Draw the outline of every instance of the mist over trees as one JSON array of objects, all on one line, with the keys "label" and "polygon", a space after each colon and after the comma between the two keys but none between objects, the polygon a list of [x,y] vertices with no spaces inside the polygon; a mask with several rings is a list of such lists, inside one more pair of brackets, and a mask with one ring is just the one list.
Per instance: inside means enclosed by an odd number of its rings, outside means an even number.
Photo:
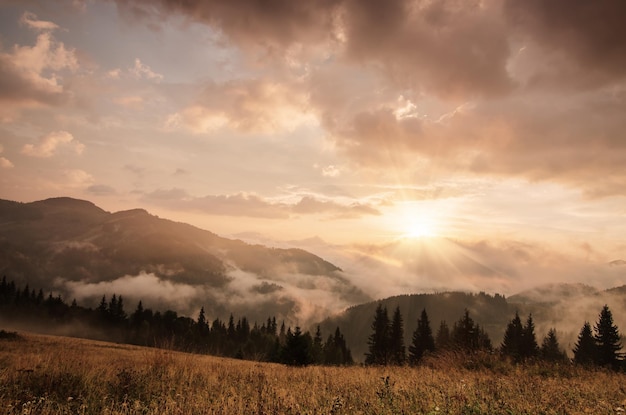
[{"label": "mist over trees", "polygon": [[[208,319],[203,306],[195,319],[178,315],[175,310],[154,311],[139,301],[132,312],[127,311],[125,299],[121,295],[103,296],[95,309],[79,306],[74,299],[69,305],[59,296],[48,295],[27,285],[21,287],[4,277],[0,283],[0,317],[9,318],[11,322],[37,331],[154,347],[163,347],[190,352],[299,366],[315,364],[328,365],[352,365],[354,361],[345,337],[338,326],[324,339],[320,325],[315,328],[314,334],[299,327],[287,327],[284,322],[278,323],[275,317],[252,322],[246,317],[236,318],[231,314],[227,321]],[[585,321],[581,329],[570,360],[560,344],[556,328],[550,328],[539,344],[536,338],[534,317],[529,313],[523,324],[518,311],[507,324],[502,342],[495,350],[488,334],[473,318],[467,308],[451,327],[442,319],[434,336],[426,307],[421,311],[408,348],[405,344],[405,321],[399,306],[395,307],[391,320],[386,307],[379,301],[371,321],[365,364],[385,366],[418,365],[429,359],[449,353],[474,356],[476,360],[483,356],[498,356],[515,364],[531,362],[570,363],[619,370],[626,369],[620,333],[607,304],[603,307],[594,326]]]},{"label": "mist over trees", "polygon": [[24,327],[32,327],[39,331],[154,347],[162,347],[189,352],[260,361],[274,362],[300,366],[312,364],[337,365],[348,365],[353,363],[352,355],[339,328],[323,343],[319,326],[314,337],[308,332],[303,332],[300,327],[291,328],[281,324],[280,331],[275,317],[268,317],[266,321],[252,323],[245,317],[235,320],[232,314],[226,323],[218,318],[209,323],[202,307],[196,320],[178,315],[176,311],[168,310],[161,312],[145,308],[140,300],[133,312],[127,314],[123,297],[114,294],[108,299],[104,295],[96,309],[80,307],[74,300],[69,306],[60,296],[44,295],[42,291],[31,290],[27,284],[23,289],[4,277],[0,283],[0,316],[11,316],[11,321]]},{"label": "mist over trees", "polygon": [[[495,352],[491,340],[479,324],[475,323],[467,309],[450,330],[444,319],[440,323],[437,335],[433,337],[427,310],[423,309],[417,322],[417,328],[413,333],[407,357],[403,341],[403,319],[399,307],[395,308],[393,319],[389,320],[387,308],[378,303],[372,322],[365,365],[402,365],[407,362],[412,365],[419,365],[426,356],[449,352],[470,354]],[[507,325],[502,343],[496,351],[498,355],[517,364],[532,361],[540,361],[552,363],[562,363],[570,361],[564,349],[560,346],[556,329],[551,327],[543,339],[540,347],[537,341],[533,316],[529,314],[524,325],[517,311],[514,317]],[[618,328],[613,323],[611,312],[606,304],[600,313],[594,334],[589,323],[585,322],[573,351],[574,357],[571,361],[578,364],[606,367],[615,370],[626,369]]]}]

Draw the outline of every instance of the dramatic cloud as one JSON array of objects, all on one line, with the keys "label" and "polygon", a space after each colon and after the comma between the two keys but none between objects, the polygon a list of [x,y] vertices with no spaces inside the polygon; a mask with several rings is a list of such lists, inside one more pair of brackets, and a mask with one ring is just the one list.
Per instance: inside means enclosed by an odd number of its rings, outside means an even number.
[{"label": "dramatic cloud", "polygon": [[85,145],[74,139],[73,135],[66,131],[58,131],[56,132],[52,132],[40,138],[37,144],[27,144],[23,146],[22,151],[23,154],[34,157],[45,158],[51,157],[56,153],[58,148],[63,146],[71,148],[76,154],[80,154],[83,152]]},{"label": "dramatic cloud", "polygon": [[226,128],[248,133],[257,134],[261,133],[266,134],[292,130],[302,124],[314,122],[311,115],[307,114],[307,97],[299,90],[297,85],[288,85],[275,82],[256,80],[230,81],[223,84],[208,83],[195,101],[178,112],[170,115],[167,122],[167,127],[172,128],[183,126],[195,133],[209,133]]},{"label": "dramatic cloud", "polygon": [[189,210],[202,212],[206,214],[229,216],[241,216],[271,219],[285,219],[295,214],[302,215],[320,215],[331,219],[348,218],[355,218],[368,215],[380,215],[380,211],[369,205],[358,202],[353,202],[349,204],[343,204],[330,200],[319,200],[312,196],[303,196],[296,202],[291,202],[265,199],[255,194],[242,193],[230,195],[215,195],[200,197],[192,197],[183,189],[174,188],[167,190],[158,190],[144,195],[143,199],[147,202],[179,210]]},{"label": "dramatic cloud", "polygon": [[180,13],[193,20],[218,26],[224,33],[241,44],[252,44],[277,47],[299,42],[315,42],[325,39],[334,28],[333,16],[338,0],[324,0],[313,3],[279,0],[264,4],[253,0],[245,0],[234,3],[213,1],[205,2],[196,0],[183,3],[176,1],[164,0],[155,2],[146,0],[116,0],[117,5],[124,15],[131,19],[140,19],[161,18],[176,12]]},{"label": "dramatic cloud", "polygon": [[626,35],[626,29],[623,22],[626,17],[626,4],[618,0],[602,0],[593,2],[545,1],[538,0],[522,1],[508,0],[504,2],[507,20],[513,25],[522,41],[530,40],[533,47],[545,52],[544,58],[546,65],[540,66],[536,72],[532,74],[531,82],[545,86],[546,82],[587,88],[626,78],[626,45],[621,41]]},{"label": "dramatic cloud", "polygon": [[[6,149],[0,156],[0,198],[25,201],[40,200],[55,193],[80,198],[94,197],[108,209],[154,208],[159,215],[225,234],[260,232],[268,239],[297,240],[317,235],[338,245],[313,247],[346,271],[342,275],[372,297],[430,290],[454,289],[511,292],[545,281],[595,281],[602,287],[624,283],[624,268],[618,265],[625,245],[626,145],[626,7],[623,0],[574,1],[510,0],[333,0],[303,1],[127,0],[78,2],[55,0],[50,7],[33,2],[3,2],[0,53],[0,140]],[[273,303],[277,311],[310,316],[350,301],[321,295],[337,287],[337,279],[306,276],[296,269],[280,269],[280,276],[260,275],[234,268],[222,303],[243,308],[247,297],[255,304]]]},{"label": "dramatic cloud", "polygon": [[28,25],[42,32],[38,35],[34,46],[24,46],[14,45],[10,52],[0,50],[0,100],[22,104],[57,104],[67,98],[62,81],[62,71],[76,71],[78,67],[78,61],[74,50],[65,48],[64,43],[57,41],[49,31],[57,27],[53,23],[34,20],[36,16],[26,13],[22,19]]}]

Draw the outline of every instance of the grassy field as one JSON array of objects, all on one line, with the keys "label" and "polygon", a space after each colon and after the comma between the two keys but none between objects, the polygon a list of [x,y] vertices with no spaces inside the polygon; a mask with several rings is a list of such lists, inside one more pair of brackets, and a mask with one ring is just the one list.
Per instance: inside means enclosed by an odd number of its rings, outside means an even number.
[{"label": "grassy field", "polygon": [[0,339],[0,413],[11,414],[584,414],[624,413],[626,402],[626,375],[602,371],[589,371],[567,365],[559,367],[534,366],[516,367],[495,359],[473,361],[452,356],[431,360],[419,368],[400,367],[386,368],[357,367],[343,368],[319,367],[295,368],[280,365],[241,361],[78,339],[27,334],[22,334],[19,340]]}]

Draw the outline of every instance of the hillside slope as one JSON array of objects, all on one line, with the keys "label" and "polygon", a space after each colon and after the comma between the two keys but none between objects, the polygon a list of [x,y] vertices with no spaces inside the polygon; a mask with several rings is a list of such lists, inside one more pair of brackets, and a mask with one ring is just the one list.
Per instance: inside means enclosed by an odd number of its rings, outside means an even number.
[{"label": "hillside slope", "polygon": [[155,301],[187,313],[195,313],[203,305],[209,316],[221,316],[230,312],[253,313],[262,320],[270,314],[292,320],[316,318],[323,314],[325,304],[313,309],[302,306],[301,301],[312,302],[317,289],[331,290],[335,303],[349,305],[369,299],[343,276],[341,268],[303,249],[276,249],[225,238],[189,225],[158,218],[141,209],[109,213],[89,202],[68,198],[55,198],[31,203],[22,203],[0,200],[0,273],[8,278],[69,297],[90,298],[94,302],[103,295],[122,294],[135,300]]}]

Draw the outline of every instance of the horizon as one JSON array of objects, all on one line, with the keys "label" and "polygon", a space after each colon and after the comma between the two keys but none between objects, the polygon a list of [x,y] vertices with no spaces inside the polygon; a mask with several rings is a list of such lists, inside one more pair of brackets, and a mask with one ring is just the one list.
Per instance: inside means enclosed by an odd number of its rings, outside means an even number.
[{"label": "horizon", "polygon": [[202,2],[57,0],[45,2],[0,2],[0,198],[24,203],[63,196],[89,201],[110,212],[141,208],[162,218],[187,223],[225,237],[242,236],[253,242],[283,246],[293,243],[341,267],[368,294],[392,295],[442,288],[506,294],[544,283],[593,283],[599,290],[626,284],[626,168],[626,43],[626,2],[605,0],[593,5],[485,0],[467,3],[406,1],[357,3],[346,0],[317,3],[279,1],[264,6],[250,0],[225,5]]}]

